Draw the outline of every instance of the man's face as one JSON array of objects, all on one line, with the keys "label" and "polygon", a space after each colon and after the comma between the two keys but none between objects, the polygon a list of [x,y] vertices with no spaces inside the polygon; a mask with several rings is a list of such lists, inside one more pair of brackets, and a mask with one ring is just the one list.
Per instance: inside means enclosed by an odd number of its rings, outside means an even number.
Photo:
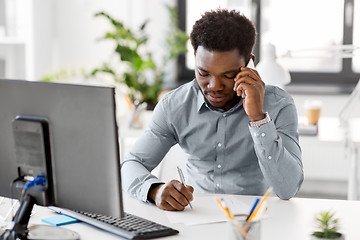
[{"label": "man's face", "polygon": [[210,51],[199,45],[195,55],[195,75],[198,83],[205,97],[213,107],[228,110],[238,102],[238,98],[235,91],[233,90],[235,77],[240,70],[240,68],[246,65],[245,59],[236,49],[224,52],[214,51]]}]

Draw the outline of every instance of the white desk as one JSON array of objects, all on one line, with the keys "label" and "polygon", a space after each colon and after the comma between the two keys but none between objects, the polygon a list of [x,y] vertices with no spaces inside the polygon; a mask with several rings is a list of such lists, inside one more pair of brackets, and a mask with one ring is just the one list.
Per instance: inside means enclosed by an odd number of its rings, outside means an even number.
[{"label": "white desk", "polygon": [[[358,218],[360,211],[360,201],[330,200],[295,198],[288,201],[281,200],[276,197],[270,197],[268,204],[269,209],[267,215],[270,217],[262,221],[262,240],[305,240],[310,239],[310,234],[314,229],[315,225],[313,221],[315,214],[322,210],[327,210],[331,209],[335,211],[337,216],[340,218],[341,230],[345,235],[347,240],[360,240],[360,231]],[[229,226],[225,223],[207,224],[203,225],[187,226],[183,224],[170,224],[164,211],[152,206],[124,196],[126,211],[174,228],[181,232],[177,235],[160,239],[187,239],[191,240],[196,239],[225,239],[227,232]],[[79,233],[82,239],[122,239],[114,235],[102,231],[83,223],[75,223],[64,227],[75,231]],[[55,213],[43,207],[35,206],[36,214],[30,218],[30,224],[42,224],[41,219],[55,215]],[[253,202],[254,197],[250,196],[237,196],[240,200],[249,205]],[[194,202],[198,198],[205,196],[196,194]]]}]

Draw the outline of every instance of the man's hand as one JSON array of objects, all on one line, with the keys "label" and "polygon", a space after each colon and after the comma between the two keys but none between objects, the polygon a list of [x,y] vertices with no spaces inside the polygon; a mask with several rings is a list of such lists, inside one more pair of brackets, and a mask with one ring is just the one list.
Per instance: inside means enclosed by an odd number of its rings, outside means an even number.
[{"label": "man's hand", "polygon": [[263,111],[264,94],[265,90],[265,84],[256,70],[246,67],[241,67],[240,71],[234,79],[235,82],[234,86],[234,90],[240,97],[244,91],[245,95],[243,102],[243,106],[245,111],[248,116],[250,121],[256,121],[264,119],[265,115]]},{"label": "man's hand", "polygon": [[172,180],[165,184],[156,185],[156,186],[150,189],[149,194],[149,198],[155,202],[156,206],[164,210],[175,211],[181,211],[185,209],[189,202],[193,200],[193,193],[194,189],[189,185],[185,187],[182,183],[176,180]]}]

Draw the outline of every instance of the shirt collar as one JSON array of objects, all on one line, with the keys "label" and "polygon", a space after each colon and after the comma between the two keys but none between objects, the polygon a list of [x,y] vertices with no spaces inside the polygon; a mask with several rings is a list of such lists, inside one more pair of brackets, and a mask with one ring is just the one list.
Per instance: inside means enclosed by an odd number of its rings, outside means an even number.
[{"label": "shirt collar", "polygon": [[[203,106],[204,106],[210,110],[215,111],[221,112],[225,112],[224,110],[218,109],[219,110],[215,110],[208,106],[208,104],[205,100],[205,97],[202,92],[200,88],[198,88],[197,101],[197,112],[199,112]],[[226,111],[227,113],[231,113],[235,111],[237,109],[241,107],[243,102],[241,99],[236,105],[227,111]]]},{"label": "shirt collar", "polygon": [[197,101],[197,111],[199,112],[202,107],[202,106],[206,105],[206,103],[204,99],[204,96],[201,90],[199,89],[198,88]]}]

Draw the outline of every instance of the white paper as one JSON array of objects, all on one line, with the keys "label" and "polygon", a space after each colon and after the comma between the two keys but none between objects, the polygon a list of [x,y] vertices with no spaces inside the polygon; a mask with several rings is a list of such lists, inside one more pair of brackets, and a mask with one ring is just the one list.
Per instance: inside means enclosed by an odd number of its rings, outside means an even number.
[{"label": "white paper", "polygon": [[230,211],[234,216],[239,215],[245,215],[247,216],[249,214],[250,210],[251,207],[247,204],[243,202],[236,196],[232,195],[227,195],[229,196],[221,197],[226,200],[225,201]]},{"label": "white paper", "polygon": [[[11,199],[3,197],[0,197],[0,221],[5,223],[8,222],[12,221],[13,215],[15,215],[20,205],[19,201],[16,199]],[[36,213],[33,209],[30,216],[32,216]]]},{"label": "white paper", "polygon": [[[193,207],[192,210],[188,205],[184,211],[166,211],[166,215],[171,223],[183,223],[186,225],[194,225],[212,223],[220,222],[224,222],[228,220],[228,218],[226,214],[221,208],[216,201],[216,196],[196,196],[191,203]],[[232,215],[246,214],[250,211],[250,207],[246,204],[237,199],[236,196],[220,196],[224,198],[230,210]]]},{"label": "white paper", "polygon": [[0,220],[4,222],[11,220],[13,214],[15,214],[20,205],[18,200],[12,200],[4,197],[0,197]]}]

